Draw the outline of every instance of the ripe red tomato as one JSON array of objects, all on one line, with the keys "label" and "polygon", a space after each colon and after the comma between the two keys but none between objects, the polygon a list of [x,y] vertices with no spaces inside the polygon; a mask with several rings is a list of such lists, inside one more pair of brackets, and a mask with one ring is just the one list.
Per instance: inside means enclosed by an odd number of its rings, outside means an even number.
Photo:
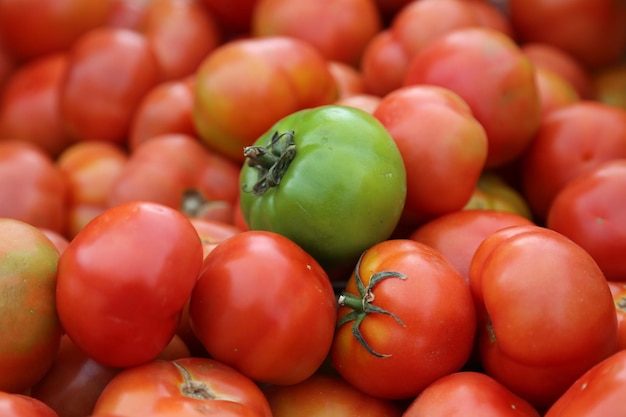
[{"label": "ripe red tomato", "polygon": [[331,360],[336,370],[351,384],[364,393],[380,398],[405,399],[414,397],[438,378],[460,369],[468,360],[473,347],[476,324],[475,310],[469,288],[458,271],[435,249],[416,241],[405,239],[386,240],[371,247],[361,257],[339,300],[340,305],[335,338],[331,350]]},{"label": "ripe red tomato", "polygon": [[108,383],[99,397],[94,408],[93,415],[98,416],[108,414],[130,417],[143,417],[148,415],[154,417],[191,417],[212,416],[235,417],[272,417],[271,411],[267,400],[258,386],[251,380],[232,368],[212,359],[204,358],[184,358],[171,361],[158,360],[123,370]]},{"label": "ripe red tomato", "polygon": [[0,342],[0,391],[11,392],[23,392],[43,377],[51,366],[58,350],[62,332],[55,306],[55,292],[57,265],[59,254],[54,245],[40,230],[19,220],[0,218],[0,257],[2,264],[0,271],[0,330],[1,335]]},{"label": "ripe red tomato", "polygon": [[26,395],[9,393],[0,391],[0,414],[4,417],[60,417],[56,412],[44,403],[36,399]]},{"label": "ripe red tomato", "polygon": [[348,64],[338,61],[331,61],[328,62],[330,71],[336,83],[338,92],[337,96],[337,100],[343,99],[355,95],[365,93],[365,87],[362,75],[360,70]]},{"label": "ripe red tomato", "polygon": [[547,408],[584,372],[616,351],[617,343],[617,321],[612,297],[605,277],[593,258],[582,248],[561,234],[543,227],[531,225],[510,227],[496,231],[483,240],[473,256],[469,270],[470,286],[477,307],[479,324],[477,340],[481,363],[486,373],[540,410]]},{"label": "ripe red tomato", "polygon": [[[486,161],[488,145],[485,130],[475,118],[466,102],[451,90],[435,86],[417,85],[398,89],[383,97],[373,114],[386,128],[399,148],[406,169],[407,183],[407,192],[402,221],[407,224],[416,225],[435,217],[461,209],[469,199],[475,188]],[[440,194],[438,190],[447,190]]]},{"label": "ripe red tomato", "polygon": [[58,313],[63,327],[74,343],[87,354],[102,364],[119,367],[133,366],[154,359],[167,345],[175,333],[184,307],[199,274],[203,258],[202,247],[197,231],[182,213],[162,205],[148,202],[130,202],[108,209],[95,218],[78,233],[60,257],[56,295]]},{"label": "ripe red tomato", "polygon": [[327,355],[332,341],[336,318],[336,302],[332,286],[326,273],[314,258],[286,237],[272,232],[258,231],[244,231],[224,240],[207,255],[202,271],[191,297],[189,314],[193,330],[211,357],[233,367],[254,380],[278,385],[299,383],[309,377],[320,367]]},{"label": "ripe red tomato", "polygon": [[535,67],[535,73],[541,109],[541,118],[545,117],[551,112],[556,109],[562,108],[568,105],[579,101],[580,97],[574,87],[564,78],[560,75],[543,67]]},{"label": "ripe red tomato", "polygon": [[423,416],[438,417],[540,417],[539,412],[524,399],[515,394],[496,380],[486,374],[472,371],[454,373],[444,376],[431,384],[411,403],[402,417],[419,417]]},{"label": "ripe red tomato", "polygon": [[622,255],[626,252],[626,195],[626,157],[619,159],[610,160],[599,165],[587,172],[576,177],[561,189],[554,199],[547,216],[546,226],[570,238],[588,252],[595,259],[608,281],[626,281],[626,264]]},{"label": "ripe red tomato", "polygon": [[404,47],[391,30],[387,29],[379,32],[371,39],[364,49],[360,66],[363,76],[366,92],[379,96],[383,96],[393,91],[402,85],[410,60],[410,56]]},{"label": "ripe red tomato", "polygon": [[75,42],[69,51],[67,71],[61,86],[60,99],[62,116],[68,133],[75,139],[84,140],[98,140],[122,143],[126,141],[133,113],[144,95],[159,82],[161,75],[158,62],[147,39],[142,35],[132,30],[108,27],[101,27],[82,36]]},{"label": "ripe red tomato", "polygon": [[205,257],[222,241],[242,231],[241,229],[233,224],[211,219],[201,218],[191,218],[190,221],[197,231],[203,244],[203,253]]},{"label": "ripe red tomato", "polygon": [[432,84],[447,88],[457,93],[468,103],[475,118],[483,125],[489,139],[489,148],[486,166],[491,167],[501,166],[512,161],[522,154],[534,136],[539,126],[541,111],[533,65],[512,38],[497,30],[480,27],[453,30],[433,40],[416,55],[412,59],[405,80],[405,85],[422,84]]},{"label": "ripe red tomato", "polygon": [[613,297],[616,309],[618,325],[618,350],[626,349],[626,283],[609,281],[609,286],[613,295]]}]

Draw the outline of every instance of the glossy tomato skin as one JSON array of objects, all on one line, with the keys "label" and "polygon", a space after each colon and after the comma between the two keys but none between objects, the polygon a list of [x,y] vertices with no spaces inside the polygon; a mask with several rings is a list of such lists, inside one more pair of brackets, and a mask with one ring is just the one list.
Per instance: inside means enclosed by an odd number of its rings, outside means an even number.
[{"label": "glossy tomato skin", "polygon": [[454,373],[444,376],[431,384],[412,402],[404,413],[402,417],[419,417],[423,416],[440,417],[540,417],[539,412],[525,400],[512,392],[496,380],[484,373],[468,371]]},{"label": "glossy tomato skin", "polygon": [[336,316],[336,302],[334,292],[327,274],[315,259],[292,241],[279,234],[263,231],[244,231],[224,240],[207,255],[200,276],[191,296],[189,315],[192,328],[210,356],[231,366],[254,380],[274,384],[291,384],[300,382],[312,375],[325,360],[333,338]]},{"label": "glossy tomato skin", "polygon": [[608,281],[626,281],[626,265],[622,255],[626,250],[626,193],[626,157],[605,162],[584,174],[580,175],[568,183],[556,196],[549,210],[546,222],[546,226],[568,237],[585,249],[595,259]]},{"label": "glossy tomato skin", "polygon": [[184,215],[178,211],[156,203],[136,201],[124,204],[108,209],[95,218],[77,234],[63,253],[60,259],[56,294],[59,314],[63,327],[74,343],[87,354],[105,365],[120,367],[137,365],[153,359],[164,349],[176,331],[182,310],[199,274],[202,261],[202,246],[197,232]]},{"label": "glossy tomato skin", "polygon": [[2,416],[9,417],[59,417],[55,411],[44,403],[27,395],[10,393],[4,392],[0,392],[0,412]]},{"label": "glossy tomato skin", "polygon": [[139,417],[147,415],[156,417],[197,416],[252,417],[271,417],[271,411],[266,399],[259,387],[250,379],[228,366],[213,359],[189,357],[170,361],[158,360],[142,365],[124,370],[116,375],[107,385],[98,399],[93,411],[93,415],[118,414],[127,417]]},{"label": "glossy tomato skin", "polygon": [[57,315],[55,293],[57,266],[59,254],[53,243],[37,228],[19,220],[3,218],[0,221],[0,260],[0,292],[4,295],[0,300],[0,353],[0,391],[11,392],[23,392],[43,377],[51,366],[59,347],[62,329]]},{"label": "glossy tomato skin", "polygon": [[[283,172],[279,184],[255,191],[256,184],[263,185],[263,169],[253,166],[257,158],[253,153],[241,170],[240,181],[243,191],[239,199],[243,215],[250,229],[267,230],[287,236],[316,258],[326,268],[351,267],[364,249],[389,237],[399,221],[406,197],[406,173],[399,149],[383,125],[369,113],[345,106],[329,105],[296,112],[280,120],[255,142],[250,151],[268,146],[280,154],[279,148],[292,140],[296,154],[284,153],[285,160],[290,159]],[[275,135],[283,135],[273,146]]]},{"label": "glossy tomato skin", "polygon": [[533,225],[504,228],[491,234],[477,248],[469,269],[470,286],[477,307],[479,324],[478,341],[481,363],[487,373],[540,410],[547,408],[586,370],[614,353],[617,347],[617,322],[614,304],[606,279],[595,261],[586,251],[563,235],[543,227]]},{"label": "glossy tomato skin", "polygon": [[[416,241],[405,239],[395,239],[382,242],[365,251],[339,300],[338,326],[331,351],[331,360],[336,370],[350,383],[363,392],[376,397],[392,399],[408,399],[416,396],[430,384],[442,376],[459,370],[468,360],[473,347],[476,319],[472,298],[468,287],[459,272],[435,249]],[[360,329],[361,341],[354,333],[356,329]],[[359,289],[359,278],[364,288]],[[376,309],[387,310],[385,314]]]}]

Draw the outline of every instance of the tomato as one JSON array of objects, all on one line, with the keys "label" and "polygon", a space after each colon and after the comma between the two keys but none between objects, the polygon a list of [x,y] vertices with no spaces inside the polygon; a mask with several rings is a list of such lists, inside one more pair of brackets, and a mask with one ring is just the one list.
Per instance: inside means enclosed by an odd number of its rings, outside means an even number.
[{"label": "tomato", "polygon": [[0,217],[18,219],[37,227],[43,227],[63,234],[66,222],[66,212],[69,187],[67,180],[55,165],[50,155],[39,147],[29,142],[13,140],[0,140]]},{"label": "tomato", "polygon": [[538,220],[544,219],[556,194],[571,180],[601,163],[610,159],[626,157],[626,110],[593,101],[580,101],[554,111],[542,120],[539,130],[529,146],[521,157],[520,175],[522,192],[531,209]]},{"label": "tomato", "polygon": [[337,87],[326,60],[313,46],[299,39],[284,37],[261,37],[263,38],[241,39],[223,44],[207,56],[196,72],[193,113],[194,123],[201,138],[208,146],[238,162],[244,162],[243,147],[250,145],[278,120],[298,110],[331,103],[337,98]]},{"label": "tomato", "polygon": [[246,34],[250,32],[252,23],[252,18],[254,9],[259,0],[239,0],[235,2],[220,0],[203,0],[203,3],[217,20],[220,27],[227,37],[232,37]]},{"label": "tomato", "polygon": [[541,111],[533,64],[510,37],[494,29],[481,27],[454,30],[432,41],[412,58],[405,80],[405,85],[424,84],[432,84],[447,88],[455,92],[468,103],[474,116],[483,126],[489,139],[486,167],[500,166],[517,158],[525,150],[539,127]]},{"label": "tomato", "polygon": [[438,417],[473,417],[540,417],[539,412],[525,400],[512,392],[496,380],[483,373],[469,371],[453,373],[442,377],[430,385],[412,402],[403,415],[403,417],[417,417],[421,416]]},{"label": "tomato", "polygon": [[626,45],[626,11],[621,0],[563,0],[556,2],[549,0],[510,0],[508,3],[510,20],[516,34],[522,42],[541,42],[553,45],[572,55],[584,65],[590,68],[598,68],[614,63],[622,58]]},{"label": "tomato", "polygon": [[406,399],[416,396],[431,383],[443,376],[459,370],[469,358],[473,346],[476,323],[475,311],[469,288],[458,271],[437,250],[416,241],[405,239],[393,239],[376,244],[364,252],[339,299],[340,305],[335,338],[331,350],[331,359],[335,368],[346,380],[364,393],[381,398]]},{"label": "tomato", "polygon": [[355,66],[359,64],[361,56],[365,47],[372,37],[382,29],[382,21],[374,0],[319,0],[312,2],[303,2],[299,0],[260,0],[254,9],[252,17],[252,36],[288,36],[306,41],[315,47],[329,60],[334,60]]},{"label": "tomato", "polygon": [[22,1],[0,1],[0,34],[13,53],[21,59],[26,60],[52,53],[66,50],[83,34],[104,24],[108,16],[109,10],[109,0],[95,0],[88,2],[81,0],[26,0]]},{"label": "tomato", "polygon": [[465,209],[440,216],[421,225],[410,234],[409,238],[423,243],[432,247],[442,253],[445,257],[461,274],[467,283],[469,283],[469,267],[475,251],[481,242],[489,235],[497,230],[512,226],[533,224],[530,220],[516,213],[485,208],[487,209]]},{"label": "tomato", "polygon": [[145,94],[132,117],[127,146],[133,151],[143,142],[155,136],[170,133],[179,133],[195,137],[197,136],[192,116],[194,80],[193,76],[186,78],[160,83]]},{"label": "tomato", "polygon": [[151,2],[140,0],[109,0],[110,7],[106,23],[106,26],[130,29],[139,31],[147,9]]},{"label": "tomato", "polygon": [[329,61],[328,63],[329,69],[336,83],[338,91],[338,95],[337,100],[349,97],[355,95],[365,93],[365,86],[361,72],[356,68],[340,61]]},{"label": "tomato", "polygon": [[363,76],[366,92],[379,96],[384,96],[402,85],[410,60],[410,56],[404,47],[391,30],[387,29],[379,32],[371,39],[364,49],[360,66]]},{"label": "tomato", "polygon": [[618,417],[623,414],[623,400],[626,393],[626,385],[624,381],[626,377],[626,350],[621,350],[585,372],[546,412],[545,417],[586,417],[591,416]]},{"label": "tomato", "polygon": [[192,75],[205,57],[221,43],[221,34],[213,17],[204,6],[200,0],[152,0],[146,8],[140,27],[141,32],[145,35],[153,50],[159,65],[162,80],[169,81]]},{"label": "tomato", "polygon": [[548,227],[568,237],[585,249],[599,265],[608,281],[626,281],[626,264],[622,256],[626,250],[626,193],[626,156],[625,158],[610,160],[599,165],[584,174],[578,176],[563,187],[555,197],[548,213],[546,223]]},{"label": "tomato", "polygon": [[356,94],[347,97],[341,98],[334,102],[335,105],[340,105],[352,107],[365,111],[372,114],[380,103],[381,97],[370,94]]},{"label": "tomato", "polygon": [[316,371],[327,356],[333,336],[336,317],[336,304],[334,292],[326,273],[314,258],[288,238],[272,232],[258,231],[244,231],[224,240],[206,256],[200,276],[191,296],[189,314],[192,329],[211,357],[233,367],[253,380],[274,384],[293,384],[303,381]]},{"label": "tomato", "polygon": [[406,197],[406,173],[398,146],[381,123],[369,113],[351,107],[330,105],[300,111],[283,118],[258,139],[254,145],[245,149],[247,160],[241,171],[240,180],[242,187],[240,202],[244,218],[251,229],[269,230],[287,236],[308,252],[326,268],[352,266],[364,249],[389,237],[398,223]]},{"label": "tomato", "polygon": [[0,370],[0,391],[13,392],[23,392],[39,380],[51,367],[59,346],[62,330],[56,311],[55,292],[57,265],[59,254],[53,243],[37,228],[18,220],[1,218],[0,223],[0,291],[3,295],[0,299]]},{"label": "tomato", "polygon": [[197,231],[203,244],[203,249],[204,257],[222,241],[242,231],[244,231],[231,223],[215,220],[203,218],[191,218],[190,221]]},{"label": "tomato", "polygon": [[49,229],[39,227],[38,229],[53,243],[59,254],[62,253],[69,244],[69,240],[62,234],[58,232],[53,231]]},{"label": "tomato", "polygon": [[592,77],[592,81],[596,91],[596,99],[601,102],[626,109],[626,63],[622,63],[604,68],[596,72]]},{"label": "tomato", "polygon": [[248,417],[271,417],[271,411],[266,399],[258,386],[246,376],[215,360],[206,358],[184,358],[171,361],[159,360],[123,370],[109,382],[98,399],[92,415],[117,414],[127,417],[142,417],[148,415],[155,417],[201,416]]},{"label": "tomato", "polygon": [[53,157],[57,157],[64,149],[72,143],[71,139],[65,132],[58,101],[61,81],[67,66],[67,55],[63,53],[57,53],[36,59],[24,64],[14,71],[6,84],[1,96],[0,107],[0,137],[29,141],[39,146]]},{"label": "tomato", "polygon": [[[433,218],[462,208],[471,196],[483,169],[487,156],[488,142],[484,128],[473,116],[468,104],[455,93],[450,90],[436,86],[416,85],[397,89],[383,97],[373,114],[385,127],[399,148],[407,174],[407,187],[406,200],[402,215],[402,221],[412,225],[416,225]],[[439,191],[446,190],[445,194]]]},{"label": "tomato", "polygon": [[175,333],[184,307],[199,274],[203,257],[202,247],[197,231],[182,213],[162,205],[148,202],[130,202],[107,209],[84,227],[70,243],[59,259],[58,281],[56,293],[59,317],[65,330],[74,343],[92,358],[105,365],[120,367],[137,365],[153,359],[163,350]]},{"label": "tomato", "polygon": [[402,409],[392,401],[374,397],[358,390],[342,378],[336,375],[328,375],[317,373],[299,383],[286,386],[279,386],[275,385],[265,388],[264,392],[272,410],[273,417],[290,417],[296,415],[305,415],[309,417],[340,416],[381,417],[402,417]]},{"label": "tomato", "polygon": [[158,62],[147,39],[142,35],[132,30],[109,27],[101,27],[83,35],[74,43],[68,54],[68,66],[64,79],[61,84],[60,101],[62,116],[68,133],[73,138],[80,140],[100,140],[123,144],[126,140],[133,114],[143,96],[159,82],[161,75]]},{"label": "tomato", "polygon": [[0,392],[0,412],[2,416],[9,417],[59,417],[55,411],[42,402],[29,396],[21,394],[16,394],[4,392]]},{"label": "tomato", "polygon": [[540,410],[547,408],[579,377],[588,369],[615,352],[617,345],[617,321],[612,297],[606,280],[597,264],[585,250],[561,234],[543,227],[531,225],[510,227],[493,232],[481,242],[472,259],[469,271],[470,285],[478,313],[478,345],[481,363],[486,373]]},{"label": "tomato", "polygon": [[568,81],[558,74],[542,67],[536,67],[535,73],[541,108],[541,117],[543,118],[552,111],[556,109],[562,108],[568,105],[579,101],[580,97],[573,86]]},{"label": "tomato", "polygon": [[626,349],[626,283],[620,282],[608,281],[612,293],[616,309],[618,325],[618,350]]},{"label": "tomato", "polygon": [[463,208],[466,209],[491,209],[512,212],[528,219],[532,221],[532,213],[529,206],[521,192],[520,192],[505,179],[503,175],[492,171],[483,171],[478,179],[476,187],[472,195]]}]

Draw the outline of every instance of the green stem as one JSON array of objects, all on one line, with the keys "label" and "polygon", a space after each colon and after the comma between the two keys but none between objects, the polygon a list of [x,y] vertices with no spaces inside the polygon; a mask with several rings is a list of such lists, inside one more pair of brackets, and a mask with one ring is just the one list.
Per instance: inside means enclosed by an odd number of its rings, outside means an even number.
[{"label": "green stem", "polygon": [[247,189],[247,184],[244,184],[242,188],[244,192],[251,192],[256,195],[261,195],[271,188],[279,185],[290,164],[295,156],[296,152],[296,146],[294,140],[294,131],[289,131],[282,133],[276,131],[265,146],[249,146],[243,149],[247,164],[258,171],[258,179],[251,189]]}]

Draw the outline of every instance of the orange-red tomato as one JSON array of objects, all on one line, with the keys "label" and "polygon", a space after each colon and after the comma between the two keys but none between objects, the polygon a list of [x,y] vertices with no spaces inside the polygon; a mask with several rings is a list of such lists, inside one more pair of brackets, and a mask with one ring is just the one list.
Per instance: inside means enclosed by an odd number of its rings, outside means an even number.
[{"label": "orange-red tomato", "polygon": [[612,293],[616,309],[618,326],[618,350],[626,350],[626,283],[620,282],[609,281],[609,286]]},{"label": "orange-red tomato", "polygon": [[365,84],[361,72],[356,68],[348,64],[338,61],[328,61],[329,69],[336,83],[338,91],[337,100],[340,100],[357,94],[361,94],[365,92]]},{"label": "orange-red tomato", "polygon": [[370,94],[356,94],[350,96],[338,99],[334,104],[347,106],[357,108],[365,111],[371,114],[373,114],[376,109],[381,102],[382,98],[378,96]]},{"label": "orange-red tomato", "polygon": [[579,101],[580,97],[575,88],[567,80],[557,73],[543,67],[535,67],[535,73],[539,97],[541,105],[541,117],[543,118],[555,109],[558,109]]},{"label": "orange-red tomato", "polygon": [[27,395],[10,393],[4,392],[0,392],[0,414],[5,417],[59,417],[55,411],[42,402]]},{"label": "orange-red tomato", "polygon": [[396,37],[391,30],[387,29],[381,31],[374,36],[367,45],[364,50],[361,62],[361,69],[366,91],[374,95],[383,96],[389,93],[402,85],[410,60],[410,56],[401,43]]}]

